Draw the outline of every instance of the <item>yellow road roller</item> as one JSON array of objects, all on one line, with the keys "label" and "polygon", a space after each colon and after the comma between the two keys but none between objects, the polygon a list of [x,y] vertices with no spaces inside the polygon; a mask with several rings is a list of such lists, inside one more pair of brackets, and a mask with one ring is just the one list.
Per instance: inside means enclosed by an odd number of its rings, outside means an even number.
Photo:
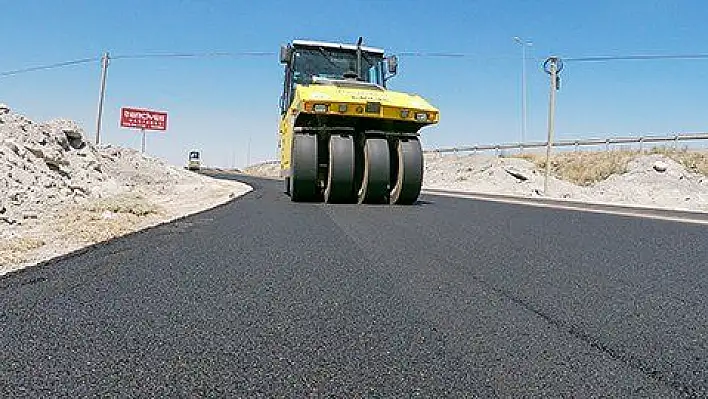
[{"label": "yellow road roller", "polygon": [[420,194],[423,176],[423,157],[419,136],[420,128],[439,122],[439,111],[424,99],[417,95],[387,90],[387,81],[397,73],[398,59],[394,56],[386,56],[382,49],[363,46],[361,37],[355,44],[348,44],[303,40],[296,40],[280,47],[280,62],[285,65],[283,90],[280,101],[279,149],[284,190],[293,201],[306,202],[392,204],[413,204]]}]

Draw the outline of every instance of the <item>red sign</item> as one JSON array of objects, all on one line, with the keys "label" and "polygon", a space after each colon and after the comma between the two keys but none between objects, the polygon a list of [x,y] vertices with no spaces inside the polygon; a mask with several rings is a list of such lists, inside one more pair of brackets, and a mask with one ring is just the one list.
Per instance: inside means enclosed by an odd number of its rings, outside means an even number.
[{"label": "red sign", "polygon": [[121,115],[120,126],[122,127],[135,128],[145,130],[157,130],[164,131],[167,127],[167,113],[163,112],[148,110],[122,107],[121,110]]}]

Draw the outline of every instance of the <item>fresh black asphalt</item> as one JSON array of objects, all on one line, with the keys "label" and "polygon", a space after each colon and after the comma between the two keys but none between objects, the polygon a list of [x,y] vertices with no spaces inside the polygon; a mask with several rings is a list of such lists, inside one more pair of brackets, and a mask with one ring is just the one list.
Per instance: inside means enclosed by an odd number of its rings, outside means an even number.
[{"label": "fresh black asphalt", "polygon": [[100,245],[85,252],[0,278],[0,397],[110,396],[125,397],[345,397],[642,396],[708,396],[708,229],[703,226],[425,195],[415,206],[378,206],[293,204],[281,193],[279,182],[238,177],[253,185],[256,190],[224,206]]}]

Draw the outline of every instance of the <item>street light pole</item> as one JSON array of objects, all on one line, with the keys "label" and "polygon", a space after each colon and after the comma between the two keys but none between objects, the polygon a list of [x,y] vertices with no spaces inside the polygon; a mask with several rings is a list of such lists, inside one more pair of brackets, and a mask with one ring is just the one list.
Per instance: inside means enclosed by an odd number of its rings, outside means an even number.
[{"label": "street light pole", "polygon": [[524,40],[519,37],[513,37],[514,41],[521,45],[522,49],[522,109],[521,144],[522,149],[526,139],[527,123],[527,105],[526,62],[526,48],[532,46],[533,42]]},{"label": "street light pole", "polygon": [[247,158],[246,167],[247,167],[251,166],[250,162],[251,154],[251,138],[250,134],[248,138],[247,151]]}]

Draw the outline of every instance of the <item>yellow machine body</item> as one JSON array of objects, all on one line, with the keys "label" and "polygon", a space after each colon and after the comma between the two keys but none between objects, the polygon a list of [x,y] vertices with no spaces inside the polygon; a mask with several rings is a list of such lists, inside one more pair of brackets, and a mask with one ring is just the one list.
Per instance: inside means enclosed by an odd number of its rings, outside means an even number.
[{"label": "yellow machine body", "polygon": [[[304,120],[303,116],[308,115],[318,119],[324,124],[330,119],[338,119],[342,117],[352,118],[351,122],[355,123],[355,119],[366,119],[371,127],[380,129],[386,126],[390,126],[392,121],[406,122],[406,133],[411,133],[411,128],[417,130],[424,126],[439,123],[439,110],[418,95],[410,94],[388,90],[382,87],[344,87],[313,85],[299,85],[295,85],[295,95],[292,103],[281,119],[280,126],[281,171],[287,171],[290,167],[290,154],[293,135],[298,124],[298,119]],[[380,103],[379,109],[371,112],[367,112],[367,103]],[[416,120],[416,114],[426,114],[426,121],[420,121]],[[326,111],[315,111],[315,105],[325,105]]]},{"label": "yellow machine body", "polygon": [[376,203],[389,202],[399,204],[415,202],[422,183],[422,152],[418,138],[420,128],[439,122],[439,110],[419,95],[389,90],[386,86],[388,80],[397,73],[397,57],[384,57],[384,50],[361,46],[361,40],[356,46],[326,42],[296,41],[281,48],[281,61],[285,66],[283,92],[281,96],[281,116],[279,124],[279,144],[281,174],[285,183],[285,191],[296,201],[310,201]]}]

